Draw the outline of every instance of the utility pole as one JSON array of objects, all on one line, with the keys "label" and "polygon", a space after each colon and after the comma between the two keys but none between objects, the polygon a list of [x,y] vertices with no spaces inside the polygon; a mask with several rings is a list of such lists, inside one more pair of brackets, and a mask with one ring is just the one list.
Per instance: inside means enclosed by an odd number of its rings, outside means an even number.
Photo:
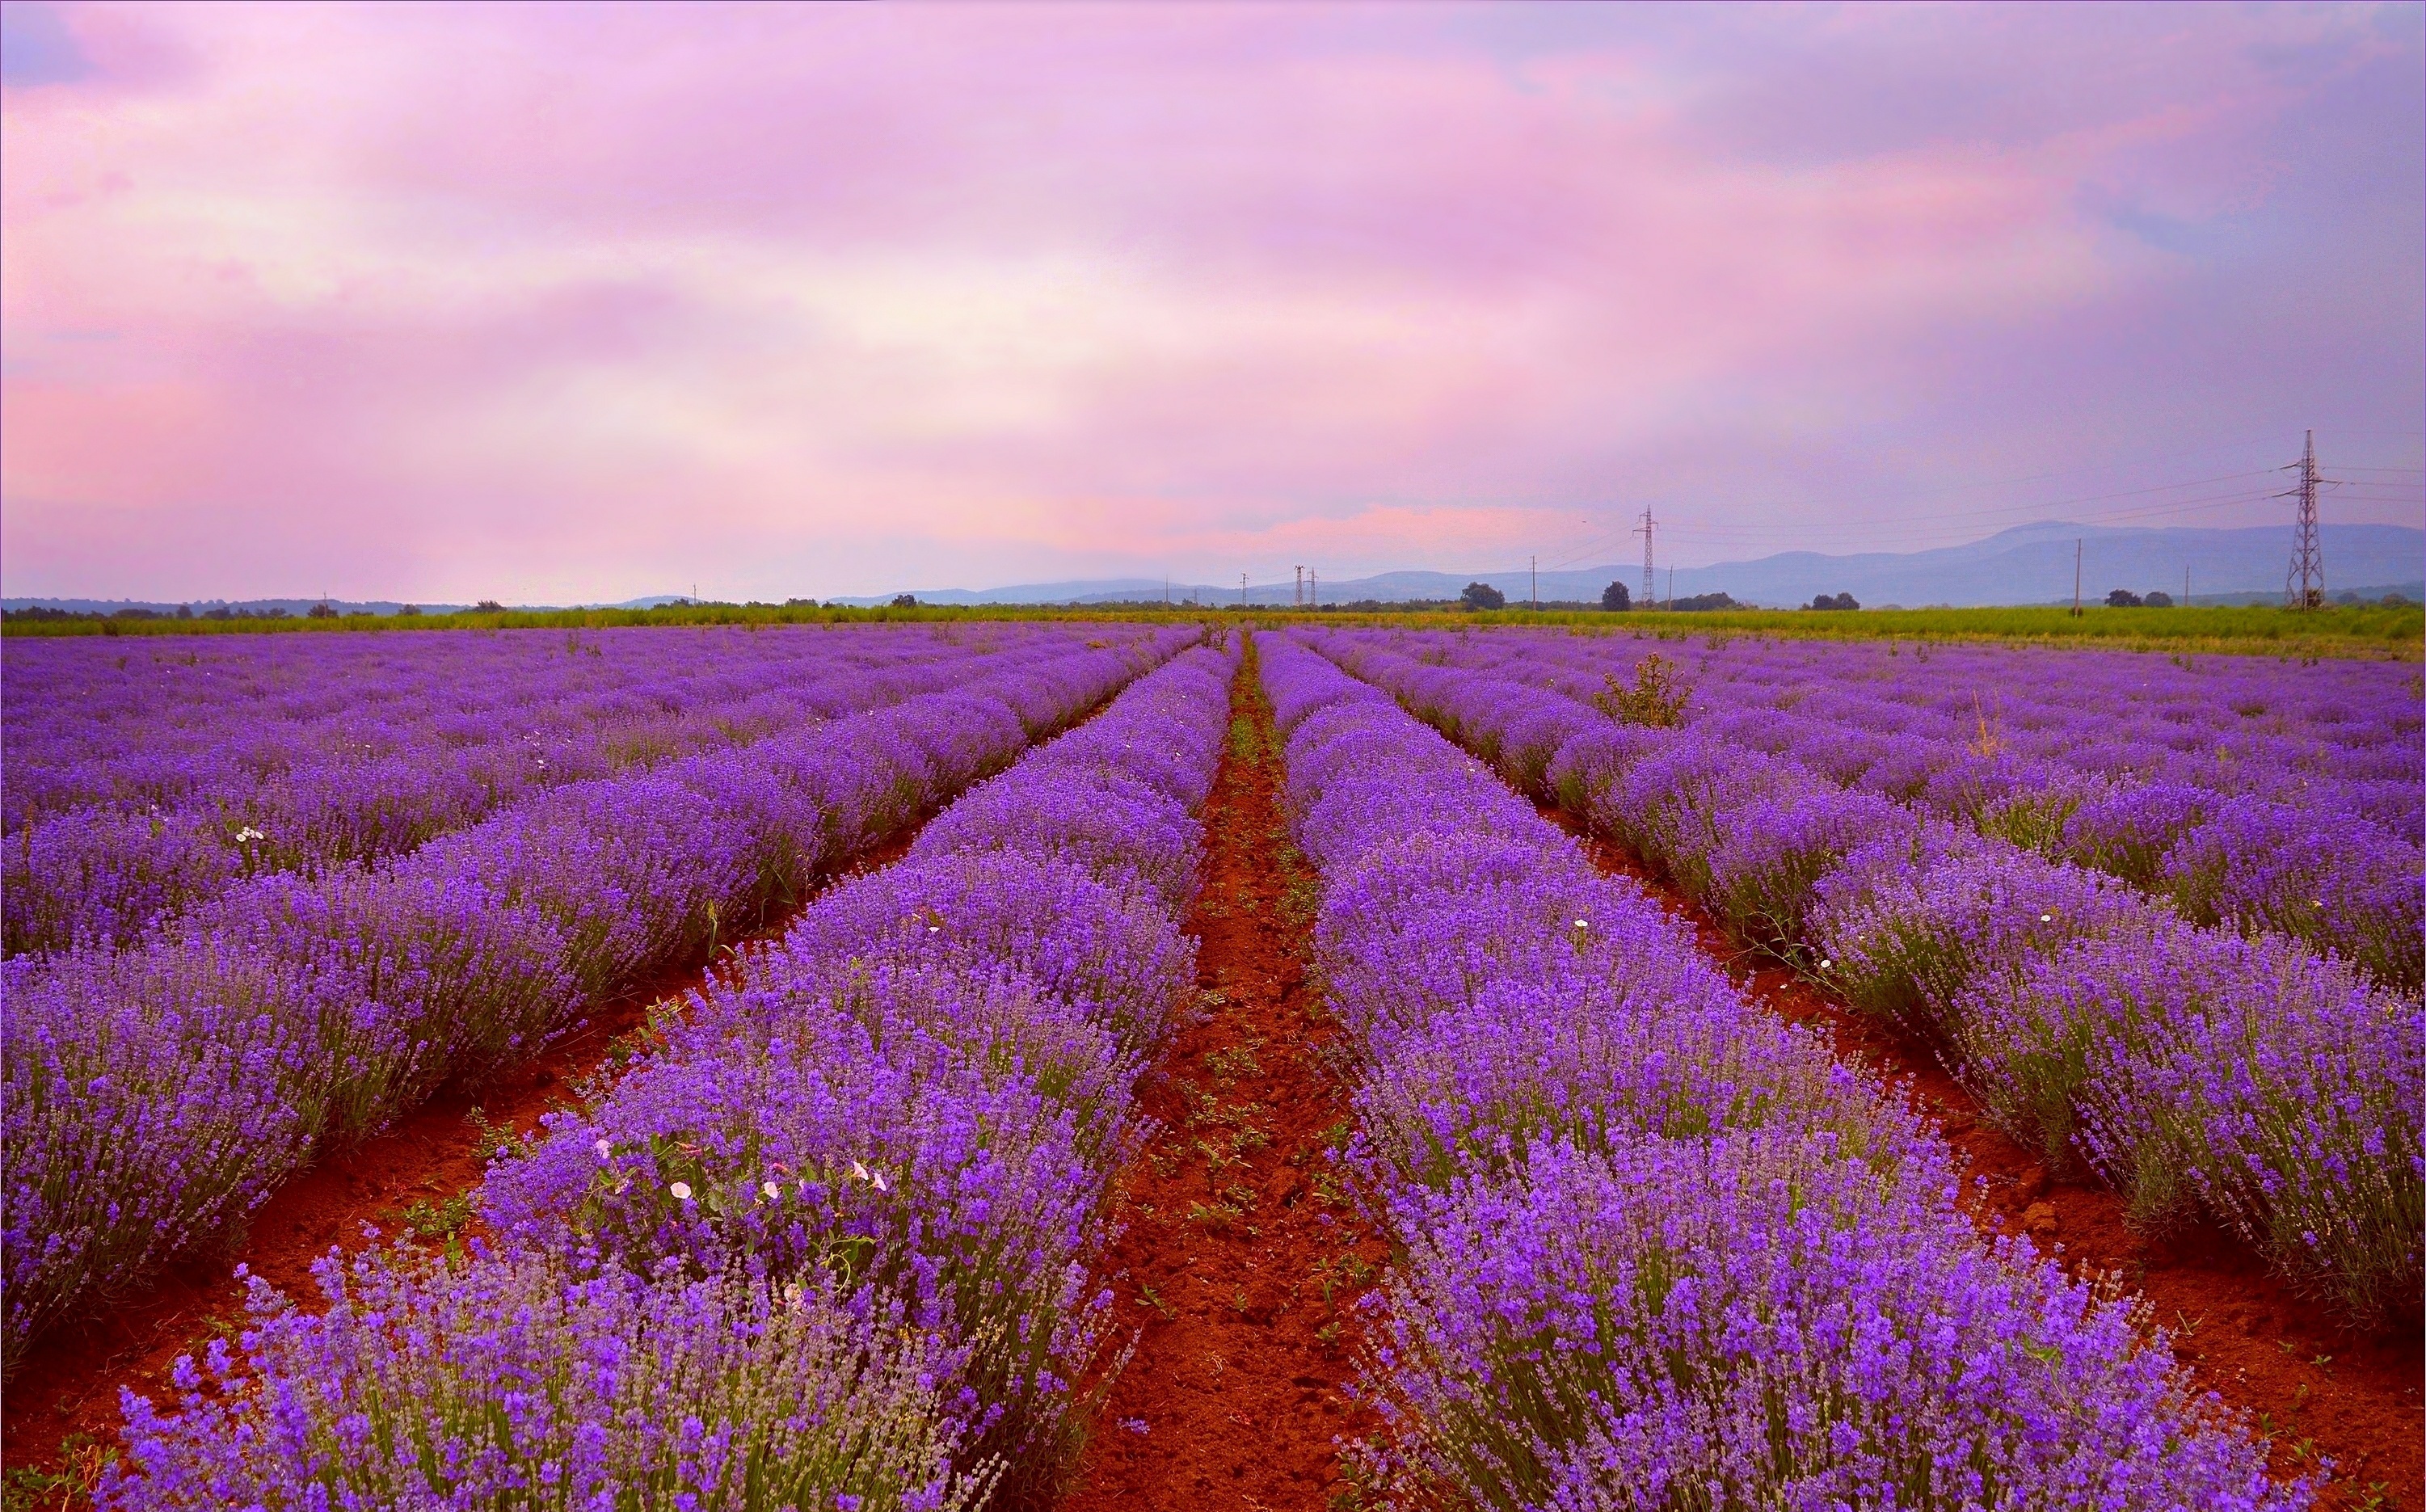
[{"label": "utility pole", "polygon": [[1643,577],[1642,597],[1646,610],[1655,607],[1657,603],[1653,535],[1655,525],[1651,509],[1647,506],[1643,512],[1642,526],[1632,533],[1640,533],[1644,540]]},{"label": "utility pole", "polygon": [[2321,482],[2315,454],[2312,429],[2307,432],[2303,459],[2295,465],[2301,477],[2297,489],[2282,496],[2297,496],[2298,512],[2292,552],[2287,576],[2286,607],[2305,611],[2322,607],[2324,600],[2324,580],[2318,514],[2318,493]]},{"label": "utility pole", "polygon": [[2082,615],[2081,595],[2081,582],[2083,542],[2080,538],[2077,538],[2076,546],[2076,591],[2071,614],[2077,617]]},{"label": "utility pole", "polygon": [[1538,554],[1530,556],[1531,593],[1531,606],[1534,611],[1538,612],[1540,609],[1538,579]]},{"label": "utility pole", "polygon": [[1665,608],[1673,611],[1674,602],[1674,568],[1672,564],[1668,571],[1668,593]]},{"label": "utility pole", "polygon": [[1318,574],[1309,567],[1308,572],[1308,608],[1318,608]]},{"label": "utility pole", "polygon": [[1242,610],[1246,609],[1248,598],[1248,573],[1242,572],[1240,576],[1240,606]]},{"label": "utility pole", "polygon": [[2191,599],[2191,576],[2190,567],[2186,562],[2184,576],[2184,590],[2182,603],[2185,608],[2190,607]]}]

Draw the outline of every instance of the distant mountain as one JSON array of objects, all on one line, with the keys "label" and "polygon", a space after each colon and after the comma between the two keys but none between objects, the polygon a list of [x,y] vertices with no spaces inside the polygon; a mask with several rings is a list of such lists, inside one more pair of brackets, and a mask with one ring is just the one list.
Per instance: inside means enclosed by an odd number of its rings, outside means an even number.
[{"label": "distant mountain", "polygon": [[[2073,592],[2075,541],[2082,543],[2080,588],[2085,600],[2101,600],[2111,588],[2180,593],[2185,567],[2197,600],[2268,600],[2281,594],[2289,545],[2289,528],[2117,528],[2046,522],[2013,528],[1964,545],[1910,553],[1824,554],[1802,551],[1674,570],[1659,568],[1658,590],[1662,597],[1724,593],[1746,604],[1784,607],[1808,603],[1816,594],[1852,593],[1864,606],[1973,606],[2067,602]],[[2395,590],[2419,597],[2426,574],[2426,532],[2412,527],[2328,524],[2321,534],[2329,593],[2353,589],[2373,596]],[[915,589],[920,603],[939,605],[1018,605],[1162,602],[1234,606],[1242,602],[1240,587],[1133,577],[1032,583],[982,590]],[[1470,580],[1487,582],[1518,605],[1537,591],[1530,574],[1521,570],[1460,573],[1397,571],[1350,579],[1320,579],[1317,590],[1323,604],[1454,600]],[[1596,602],[1611,580],[1641,593],[1640,566],[1611,565],[1540,573],[1537,592],[1544,602]],[[0,601],[10,611],[36,607],[105,613],[131,608],[175,613],[175,602],[14,596]],[[193,601],[195,613],[217,608],[257,613],[276,607],[299,617],[321,600],[307,598]],[[1255,606],[1288,606],[1296,593],[1291,581],[1250,583],[1242,600]],[[394,614],[399,602],[332,600],[343,613]],[[675,595],[655,595],[582,608],[641,609],[689,601]],[[848,605],[881,606],[897,595],[886,593],[831,600]],[[472,606],[425,602],[424,611],[450,613]]]},{"label": "distant mountain", "polygon": [[[1911,553],[1782,553],[1753,560],[1674,569],[1673,593],[1679,597],[1723,591],[1744,603],[1780,607],[1807,603],[1817,594],[1850,592],[1865,604],[1977,606],[2069,601],[2073,591],[2075,541],[2080,541],[2082,597],[2095,601],[2114,588],[2179,593],[2187,566],[2194,597],[2280,593],[2289,554],[2289,528],[2116,528],[2046,522],[2014,528],[1968,545]],[[2426,530],[2398,526],[2326,525],[2321,537],[2329,591],[2415,592],[2426,571]],[[1469,581],[1488,582],[1515,605],[1536,592],[1528,572],[1400,572],[1319,582],[1320,602],[1454,600]],[[1162,581],[1132,578],[1018,585],[987,590],[917,590],[914,596],[930,604],[1001,604],[1160,602],[1167,592]],[[1539,574],[1538,593],[1544,601],[1595,602],[1613,579],[1641,593],[1640,566],[1607,565]],[[1173,583],[1170,600],[1237,606],[1243,598],[1237,586]],[[1286,581],[1249,585],[1243,601],[1255,606],[1287,605],[1294,586]],[[883,604],[894,594],[836,599],[853,605]],[[1663,598],[1672,592],[1669,570],[1659,569],[1658,590]]]}]

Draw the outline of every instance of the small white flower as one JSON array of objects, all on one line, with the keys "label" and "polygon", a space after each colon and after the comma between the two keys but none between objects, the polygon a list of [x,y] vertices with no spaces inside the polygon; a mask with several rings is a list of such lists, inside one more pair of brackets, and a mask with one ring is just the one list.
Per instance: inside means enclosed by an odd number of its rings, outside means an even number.
[{"label": "small white flower", "polygon": [[870,1179],[876,1190],[881,1193],[890,1190],[881,1173],[871,1173]]},{"label": "small white flower", "polygon": [[672,1195],[679,1200],[688,1202],[692,1197],[692,1190],[687,1182],[675,1181],[670,1184],[670,1190]]},{"label": "small white flower", "polygon": [[853,1161],[852,1165],[853,1174],[860,1179],[866,1181],[872,1179],[870,1173],[866,1167],[857,1161]]},{"label": "small white flower", "polygon": [[768,1200],[780,1200],[781,1193],[778,1184],[770,1180],[764,1183],[762,1189],[765,1195]]},{"label": "small white flower", "polygon": [[2052,922],[2052,913],[2043,913],[2040,917],[2040,922]]},{"label": "small white flower", "polygon": [[1829,958],[1822,958],[1820,963],[1820,968],[1824,970],[1832,967],[1834,962]]},{"label": "small white flower", "polygon": [[784,1300],[790,1307],[798,1309],[801,1305],[805,1294],[800,1282],[790,1282],[785,1285],[783,1292]]},{"label": "small white flower", "polygon": [[611,1158],[611,1147],[608,1140],[602,1137],[595,1142],[594,1147],[603,1161]]},{"label": "small white flower", "polygon": [[235,838],[238,843],[246,843],[267,838],[266,833],[247,824],[237,832]]},{"label": "small white flower", "polygon": [[1581,929],[1585,929],[1589,927],[1587,919],[1578,919],[1575,920],[1575,927]]}]

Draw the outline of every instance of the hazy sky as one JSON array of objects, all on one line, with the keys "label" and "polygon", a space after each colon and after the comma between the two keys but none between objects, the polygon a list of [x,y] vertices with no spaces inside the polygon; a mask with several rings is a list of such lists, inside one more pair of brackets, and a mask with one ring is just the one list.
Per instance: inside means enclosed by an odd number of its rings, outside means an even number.
[{"label": "hazy sky", "polygon": [[658,591],[768,598],[1133,574],[1218,581],[1376,571],[1639,561],[1626,525],[1647,503],[1673,524],[1675,560],[1947,545],[2037,518],[2234,525],[2287,520],[2272,475],[2313,425],[2339,490],[2328,518],[2418,522],[2426,393],[2426,58],[2419,6],[1769,8],[1386,6],[137,6],[27,3],[0,6],[0,582],[10,594],[608,599]]}]

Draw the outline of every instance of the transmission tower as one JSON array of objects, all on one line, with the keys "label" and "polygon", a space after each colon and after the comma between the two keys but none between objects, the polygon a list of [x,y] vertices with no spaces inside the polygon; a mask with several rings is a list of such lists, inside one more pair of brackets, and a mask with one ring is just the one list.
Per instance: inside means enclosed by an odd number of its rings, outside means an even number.
[{"label": "transmission tower", "polygon": [[1646,506],[1641,527],[1631,532],[1642,535],[1644,541],[1643,574],[1642,603],[1646,610],[1656,607],[1656,579],[1654,562],[1654,544],[1653,535],[1655,524],[1651,509]]},{"label": "transmission tower", "polygon": [[2297,488],[2281,496],[2298,498],[2298,513],[2292,551],[2287,576],[2286,607],[2305,610],[2321,608],[2324,598],[2324,580],[2318,516],[2318,496],[2321,483],[2315,453],[2312,429],[2307,431],[2303,457],[2296,466],[2301,478]]},{"label": "transmission tower", "polygon": [[1294,569],[1296,577],[1293,593],[1293,608],[1302,608],[1304,603],[1304,586],[1305,567],[1298,564]]}]

